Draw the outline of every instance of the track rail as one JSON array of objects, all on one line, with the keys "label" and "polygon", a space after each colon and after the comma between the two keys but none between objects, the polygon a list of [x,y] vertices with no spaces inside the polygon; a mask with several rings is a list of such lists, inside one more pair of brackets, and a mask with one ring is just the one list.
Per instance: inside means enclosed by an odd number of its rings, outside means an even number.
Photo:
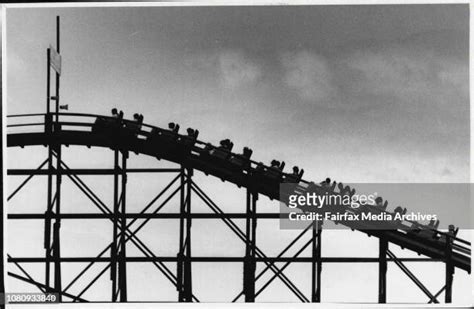
[{"label": "track rail", "polygon": [[[279,185],[267,185],[254,175],[272,169],[262,163],[248,159],[245,166],[239,169],[233,168],[223,160],[217,160],[208,155],[210,151],[218,149],[209,143],[196,140],[188,147],[170,148],[169,144],[158,147],[147,140],[154,132],[169,132],[168,130],[143,123],[133,134],[122,135],[118,130],[115,135],[94,130],[97,118],[112,121],[116,118],[101,115],[70,113],[60,113],[57,122],[52,120],[52,114],[32,114],[12,115],[8,116],[7,133],[7,147],[23,147],[27,146],[56,144],[67,145],[81,145],[89,147],[103,147],[147,155],[177,163],[235,184],[240,187],[250,188],[272,199],[280,200]],[[388,230],[378,230],[364,224],[351,222],[338,222],[350,228],[376,237],[383,238],[392,243],[434,259],[451,260],[453,265],[470,273],[470,257],[471,251],[469,242],[438,230],[434,230],[415,222],[408,222],[413,226],[423,230],[429,230],[439,237],[452,240],[452,251],[447,251],[445,245],[438,241],[428,241],[416,235],[408,233],[401,227]],[[299,178],[297,187],[303,191],[309,187],[321,189],[317,184]],[[289,174],[282,174],[282,182],[290,182],[295,179]],[[125,126],[137,126],[134,121],[123,119],[121,123]],[[185,140],[186,136],[177,134],[176,143]],[[228,152],[230,158],[239,154]]]}]

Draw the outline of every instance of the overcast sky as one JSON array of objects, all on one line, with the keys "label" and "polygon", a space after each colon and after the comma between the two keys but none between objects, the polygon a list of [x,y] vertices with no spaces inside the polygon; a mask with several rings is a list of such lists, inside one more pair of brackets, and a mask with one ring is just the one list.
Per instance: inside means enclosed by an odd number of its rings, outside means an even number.
[{"label": "overcast sky", "polygon": [[[88,8],[46,9],[9,9],[7,15],[7,106],[9,114],[45,112],[45,49],[55,42],[55,15],[61,15],[61,52],[63,59],[61,86],[61,102],[68,105],[71,112],[108,114],[113,106],[123,110],[128,119],[135,112],[143,113],[146,123],[165,127],[170,120],[179,122],[182,128],[191,127],[200,129],[200,139],[217,144],[220,139],[231,138],[237,150],[249,145],[254,151],[253,159],[268,163],[274,158],[286,161],[288,167],[298,165],[306,170],[305,178],[318,181],[328,176],[346,182],[469,182],[469,8],[467,4],[436,5],[219,7]],[[377,278],[373,275],[374,289],[370,294],[375,296]],[[353,277],[365,279],[364,272]],[[268,299],[276,299],[277,294],[270,294]],[[100,159],[90,163],[100,165]],[[372,242],[369,247],[377,251]]]},{"label": "overcast sky", "polygon": [[238,148],[247,145],[254,149],[255,157],[266,162],[274,157],[305,168],[308,176],[321,178],[327,175],[346,181],[383,182],[416,181],[435,182],[467,181],[469,173],[468,5],[453,5],[238,7],[30,9],[11,10],[7,16],[8,100],[9,113],[44,112],[45,47],[54,43],[54,15],[61,14],[63,73],[61,92],[62,102],[75,112],[108,113],[113,106],[123,109],[129,118],[135,111],[145,114],[145,122],[164,125],[171,120],[179,121],[183,127],[194,126],[200,130],[202,139],[215,143],[224,138],[231,138]]}]

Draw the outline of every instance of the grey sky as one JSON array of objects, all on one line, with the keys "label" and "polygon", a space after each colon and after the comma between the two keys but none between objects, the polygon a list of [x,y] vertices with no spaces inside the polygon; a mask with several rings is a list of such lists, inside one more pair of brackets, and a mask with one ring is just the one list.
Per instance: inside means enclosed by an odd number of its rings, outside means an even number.
[{"label": "grey sky", "polygon": [[[464,181],[468,179],[469,153],[468,6],[456,5],[343,6],[285,7],[217,7],[36,9],[11,10],[8,15],[8,106],[10,113],[43,110],[44,84],[44,49],[54,41],[54,15],[62,15],[62,46],[64,65],[62,100],[70,105],[72,111],[108,113],[112,105],[121,108],[129,115],[136,111],[144,113],[146,122],[164,124],[171,120],[200,129],[202,138],[215,142],[224,137],[231,137],[238,146],[247,145],[255,149],[255,155],[268,162],[273,156],[304,167],[313,178],[331,175],[351,181]],[[351,151],[351,161],[345,160],[347,151]],[[240,130],[243,124],[249,130]]]},{"label": "grey sky", "polygon": [[[61,15],[63,70],[61,89],[62,104],[68,104],[72,112],[108,114],[113,106],[123,110],[129,119],[135,111],[144,114],[146,123],[164,126],[170,121],[178,121],[182,128],[191,127],[200,129],[200,139],[217,144],[220,139],[231,138],[237,150],[247,145],[254,150],[254,159],[268,163],[273,158],[286,161],[287,166],[298,165],[306,170],[305,178],[317,181],[328,176],[346,182],[469,182],[469,9],[468,4],[430,5],[247,7],[196,7],[9,9],[7,13],[7,106],[9,114],[45,112],[45,50],[54,40],[55,15]],[[289,235],[267,242],[268,249],[281,247]],[[223,190],[214,193],[228,203],[237,195]],[[354,245],[342,236],[339,242],[327,251],[340,253],[340,244]],[[109,157],[102,153],[90,163],[99,166]],[[87,164],[76,159],[86,150],[77,150],[68,162]],[[136,204],[140,206],[153,195],[146,191]],[[375,239],[366,246],[376,253]],[[347,270],[342,268],[333,270],[342,277]],[[353,275],[364,283],[366,274]],[[274,293],[267,296],[269,300],[284,294]],[[201,179],[209,186],[214,186],[213,180]],[[359,300],[353,290],[348,298]],[[417,294],[407,291],[403,294],[415,298]],[[15,150],[14,159],[21,157],[20,151]],[[90,179],[99,188],[105,184]],[[224,279],[221,293],[227,293]],[[203,227],[208,233],[213,233],[211,227]],[[376,296],[376,285],[369,294]],[[17,164],[10,158],[10,166]]]}]

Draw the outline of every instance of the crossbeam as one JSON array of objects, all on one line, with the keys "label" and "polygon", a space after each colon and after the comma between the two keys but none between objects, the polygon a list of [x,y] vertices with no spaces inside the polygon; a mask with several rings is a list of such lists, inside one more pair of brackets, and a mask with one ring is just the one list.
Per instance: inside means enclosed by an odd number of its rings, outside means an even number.
[{"label": "crossbeam", "polygon": [[[33,280],[21,276],[11,272],[6,273],[11,277],[34,285],[39,286],[46,290],[51,290],[51,287],[49,287],[43,284]],[[64,293],[66,292],[59,291],[59,294],[68,297],[72,299],[76,299],[82,302],[87,302],[87,300],[83,299],[69,293]]]},{"label": "crossbeam", "polygon": [[[246,219],[246,213],[192,213],[187,216],[193,219],[221,219],[225,218],[234,219]],[[128,219],[177,219],[181,218],[182,214],[178,213],[126,213],[125,216]],[[51,217],[58,217],[62,219],[109,219],[113,218],[113,214],[95,213],[62,213]],[[10,219],[44,219],[46,214],[39,213],[11,213],[6,216]],[[280,219],[280,214],[276,213],[256,213],[255,217],[259,219]]]},{"label": "crossbeam", "polygon": [[[7,169],[7,175],[12,176],[26,176],[24,175],[33,176],[46,176],[51,174],[54,175],[58,174],[63,175],[114,175],[116,171],[115,169],[72,169],[57,171],[54,168],[52,171],[48,170],[40,169],[42,166],[38,169]],[[179,169],[169,168],[128,168],[124,170],[120,169],[123,173],[175,173],[180,171]]]},{"label": "crossbeam", "polygon": [[395,264],[418,286],[423,293],[429,297],[431,301],[435,303],[440,303],[439,302],[436,298],[421,282],[395,255],[389,250],[387,248],[387,255],[394,260]]},{"label": "crossbeam", "polygon": [[[380,259],[371,257],[321,257],[321,262],[328,263],[378,263]],[[192,262],[244,262],[245,256],[193,256],[189,258]],[[270,257],[255,257],[255,262],[273,263],[284,262],[307,263],[313,263],[313,257]],[[134,257],[126,256],[126,262],[151,262],[155,261],[168,262],[178,262],[178,256],[140,257]],[[77,263],[94,262],[111,262],[111,257],[61,257],[60,262],[73,262]],[[45,262],[45,257],[13,257],[8,258],[8,262],[27,263],[41,263]],[[387,262],[445,262],[442,260],[435,260],[427,258],[396,258],[396,259],[387,257]]]}]

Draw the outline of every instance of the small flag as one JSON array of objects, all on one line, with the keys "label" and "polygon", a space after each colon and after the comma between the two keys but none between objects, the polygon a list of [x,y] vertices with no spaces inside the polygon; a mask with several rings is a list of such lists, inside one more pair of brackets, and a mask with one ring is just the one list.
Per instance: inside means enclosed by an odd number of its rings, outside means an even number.
[{"label": "small flag", "polygon": [[61,74],[61,55],[50,45],[49,50],[50,48],[50,64],[53,69],[59,74]]}]

